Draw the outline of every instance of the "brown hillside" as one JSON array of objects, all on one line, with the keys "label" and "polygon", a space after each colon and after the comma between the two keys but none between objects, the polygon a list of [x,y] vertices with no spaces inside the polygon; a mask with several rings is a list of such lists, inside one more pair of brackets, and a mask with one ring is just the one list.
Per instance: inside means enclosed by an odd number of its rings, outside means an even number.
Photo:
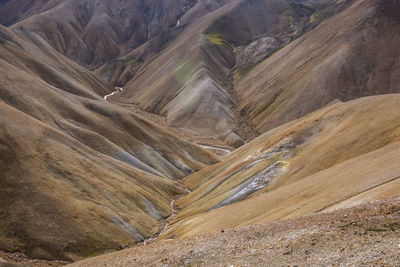
[{"label": "brown hillside", "polygon": [[400,45],[400,22],[398,14],[400,10],[399,1],[387,0],[382,1],[354,1],[347,9],[333,17],[324,21],[317,27],[278,52],[259,65],[244,78],[240,81],[235,89],[240,105],[240,111],[257,131],[264,132],[285,123],[303,116],[328,104],[335,99],[346,101],[370,95],[400,92],[400,63],[397,49]]},{"label": "brown hillside", "polygon": [[[223,22],[227,20],[237,23],[244,17],[250,21],[241,32],[256,31],[254,35],[246,39],[249,43],[251,39],[268,38],[275,40],[277,45],[262,54],[266,57],[280,46],[288,43],[307,29],[309,17],[317,10],[301,4],[295,4],[294,1],[258,0],[249,4],[245,1],[231,1],[219,9],[198,19],[196,23],[188,27],[185,31],[151,62],[142,68],[134,79],[126,84],[124,93],[113,99],[117,101],[135,104],[146,111],[165,116],[171,126],[190,129],[199,134],[217,137],[229,145],[236,146],[243,144],[243,139],[249,139],[253,136],[246,126],[245,120],[241,120],[236,108],[237,102],[232,91],[234,81],[233,72],[238,54],[248,54],[243,42],[225,37],[235,30],[223,26]],[[244,65],[250,64],[246,58]],[[273,25],[266,28],[267,23]],[[262,29],[257,28],[260,23]],[[242,49],[246,52],[239,53]]]},{"label": "brown hillside", "polygon": [[[400,119],[397,110],[400,103],[399,94],[364,98],[346,103],[336,103],[300,119],[270,131],[237,150],[228,158],[220,163],[202,170],[184,179],[185,186],[195,190],[177,202],[177,206],[183,208],[174,219],[175,223],[164,233],[164,237],[183,236],[225,228],[299,216],[322,210],[353,197],[359,200],[379,199],[397,195],[400,175],[399,162]],[[356,197],[364,193],[364,198]]]},{"label": "brown hillside", "polygon": [[[80,1],[76,0],[56,1],[45,1],[10,1],[0,5],[0,14],[7,14],[3,19],[3,25],[10,25],[17,21],[12,28],[23,28],[38,34],[54,47],[57,51],[86,66],[101,66],[106,62],[124,55],[144,43],[156,37],[158,39],[152,43],[155,45],[153,53],[159,50],[167,41],[175,36],[181,31],[181,27],[177,27],[177,21],[182,27],[189,22],[185,17],[189,10],[195,6],[197,1],[189,0],[157,1],[130,1],[110,0]],[[201,15],[220,6],[220,1],[215,0],[204,6],[197,5],[196,10],[200,10],[197,15]]]},{"label": "brown hillside", "polygon": [[109,103],[103,99],[103,95],[113,90],[111,86],[102,81],[92,73],[58,53],[38,36],[26,31],[11,30],[2,27],[0,38],[0,103],[1,107],[0,132],[0,193],[1,197],[0,250],[17,251],[39,258],[69,260],[117,249],[158,233],[159,221],[170,214],[169,204],[171,197],[182,192],[172,180],[183,177],[217,161],[217,156],[179,138],[149,121],[127,110]]},{"label": "brown hillside", "polygon": [[[0,266],[56,266],[80,260],[74,266],[211,265],[353,265],[398,265],[400,164],[400,0],[9,0],[0,0]],[[128,248],[124,251],[88,259],[83,259]]]},{"label": "brown hillside", "polygon": [[236,228],[191,237],[183,239],[163,241],[146,246],[140,246],[78,262],[70,266],[161,266],[165,265],[174,266],[272,266],[323,266],[327,265],[334,266],[350,265],[361,266],[372,266],[379,265],[396,266],[400,261],[398,244],[400,229],[399,198],[394,200],[374,202],[348,209],[338,210],[334,212],[317,214],[294,219]]}]

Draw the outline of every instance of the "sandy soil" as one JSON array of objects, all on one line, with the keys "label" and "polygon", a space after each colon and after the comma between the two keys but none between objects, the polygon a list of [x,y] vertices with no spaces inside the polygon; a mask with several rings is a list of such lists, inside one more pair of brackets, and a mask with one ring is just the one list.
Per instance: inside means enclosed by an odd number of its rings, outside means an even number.
[{"label": "sandy soil", "polygon": [[274,266],[369,266],[377,265],[384,266],[400,266],[400,198],[372,202],[351,208],[341,209],[331,212],[315,214],[290,220],[274,222],[240,228],[229,229],[179,240],[168,240],[151,244],[144,246],[140,246],[74,263],[70,266],[253,266],[257,265]]},{"label": "sandy soil", "polygon": [[24,267],[51,267],[62,266],[68,264],[68,262],[58,261],[48,261],[44,260],[32,259],[20,253],[6,253],[2,251],[0,251],[0,267],[11,267],[15,266]]}]

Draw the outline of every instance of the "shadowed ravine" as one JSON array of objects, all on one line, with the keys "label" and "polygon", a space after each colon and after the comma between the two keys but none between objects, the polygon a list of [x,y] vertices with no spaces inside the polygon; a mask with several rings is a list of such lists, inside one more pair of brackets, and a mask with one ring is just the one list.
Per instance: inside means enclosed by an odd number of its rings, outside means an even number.
[{"label": "shadowed ravine", "polygon": [[161,234],[165,232],[173,218],[177,215],[178,211],[179,211],[175,204],[178,201],[184,197],[188,194],[192,192],[192,191],[185,187],[180,181],[176,181],[175,183],[184,193],[177,196],[171,199],[170,204],[171,214],[165,219],[160,222],[160,229],[158,233],[151,237],[146,239],[138,244],[139,245],[145,246],[152,243],[156,241]]}]

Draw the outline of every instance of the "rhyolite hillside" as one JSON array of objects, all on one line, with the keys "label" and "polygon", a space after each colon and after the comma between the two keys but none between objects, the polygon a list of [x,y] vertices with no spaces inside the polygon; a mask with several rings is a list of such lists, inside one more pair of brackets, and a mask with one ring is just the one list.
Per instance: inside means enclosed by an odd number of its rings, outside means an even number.
[{"label": "rhyolite hillside", "polygon": [[[301,264],[331,255],[329,262],[349,261],[352,265],[396,263],[391,241],[399,232],[396,200],[399,196],[400,106],[400,3],[396,0],[167,0],[160,1],[122,0],[29,0],[0,0],[0,76],[0,266],[4,263],[3,256],[18,252],[35,259],[74,261],[135,245],[155,242],[165,249],[159,261],[147,256],[145,264],[167,264],[172,250],[187,241],[159,241],[174,238],[200,235],[210,237],[210,244],[225,242],[235,247],[230,253],[237,255],[236,237],[242,233],[248,237],[248,226],[275,221],[287,243],[294,238],[290,231],[301,231],[300,247],[315,244],[301,250],[310,257],[296,256],[296,246],[288,243],[282,252],[280,241],[268,246],[268,251],[292,258],[286,263]],[[109,261],[122,266],[136,256],[128,251],[77,263],[82,265]],[[313,234],[327,231],[317,220],[340,226],[329,242]],[[188,256],[196,262],[178,260],[181,265],[200,264],[198,256],[210,256],[200,243]],[[371,259],[364,253],[379,254],[371,242],[391,245],[384,256]],[[339,240],[340,232],[346,241],[352,233],[361,245],[358,253]],[[256,259],[262,255],[245,249],[240,259]],[[293,228],[291,222],[309,225],[307,217],[316,220],[312,228]],[[258,234],[253,240],[263,243],[275,237]],[[215,235],[234,232],[231,242]],[[369,201],[382,201],[368,204],[369,209],[353,207]],[[152,253],[146,246],[138,250],[141,255]],[[352,221],[335,209],[345,208]],[[356,216],[358,210],[372,217]],[[320,249],[311,249],[321,239]]]}]

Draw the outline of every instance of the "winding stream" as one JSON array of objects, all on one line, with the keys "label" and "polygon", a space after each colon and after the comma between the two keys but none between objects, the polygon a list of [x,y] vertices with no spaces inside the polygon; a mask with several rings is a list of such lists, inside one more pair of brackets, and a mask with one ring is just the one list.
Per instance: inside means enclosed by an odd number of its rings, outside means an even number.
[{"label": "winding stream", "polygon": [[196,144],[204,148],[212,151],[213,152],[219,152],[225,155],[228,154],[230,154],[232,151],[230,149],[224,148],[213,146],[205,145],[198,143]]},{"label": "winding stream", "polygon": [[115,87],[116,91],[112,92],[112,93],[105,96],[104,95],[104,100],[108,101],[107,100],[108,98],[118,93],[121,93],[123,90],[123,88],[119,87]]},{"label": "winding stream", "polygon": [[165,232],[173,218],[175,217],[178,212],[178,210],[175,204],[178,201],[188,194],[192,192],[192,191],[185,187],[181,182],[177,181],[176,180],[176,184],[182,191],[183,189],[184,193],[173,198],[170,203],[171,215],[165,219],[160,222],[160,228],[159,232],[152,237],[146,239],[137,245],[141,245],[144,246],[148,244],[152,243],[157,240],[158,237],[164,232]]}]

